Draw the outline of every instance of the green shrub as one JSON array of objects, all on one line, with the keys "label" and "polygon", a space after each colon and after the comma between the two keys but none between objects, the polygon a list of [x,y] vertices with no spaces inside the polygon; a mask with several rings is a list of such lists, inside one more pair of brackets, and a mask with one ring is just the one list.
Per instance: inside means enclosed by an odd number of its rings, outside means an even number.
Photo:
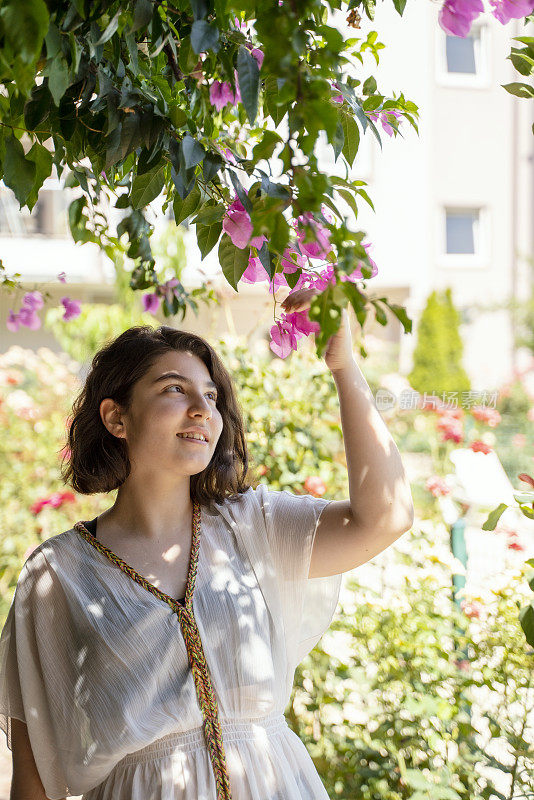
[{"label": "green shrub", "polygon": [[459,332],[459,315],[453,304],[451,289],[447,288],[444,292],[433,291],[428,298],[417,327],[417,341],[413,356],[413,367],[407,378],[414,389],[422,394],[426,393],[440,395],[444,392],[461,392],[470,390],[470,381],[461,364],[463,352],[463,345]]}]

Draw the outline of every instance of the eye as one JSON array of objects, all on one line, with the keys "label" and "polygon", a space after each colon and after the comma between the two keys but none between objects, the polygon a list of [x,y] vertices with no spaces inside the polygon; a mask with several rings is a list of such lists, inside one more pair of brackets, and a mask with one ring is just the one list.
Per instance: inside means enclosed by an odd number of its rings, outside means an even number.
[{"label": "eye", "polygon": [[[180,389],[181,393],[183,391],[182,387],[176,384],[169,386],[165,391],[172,388],[176,388]],[[214,401],[217,402],[217,393],[212,391],[206,394],[211,395]]]}]

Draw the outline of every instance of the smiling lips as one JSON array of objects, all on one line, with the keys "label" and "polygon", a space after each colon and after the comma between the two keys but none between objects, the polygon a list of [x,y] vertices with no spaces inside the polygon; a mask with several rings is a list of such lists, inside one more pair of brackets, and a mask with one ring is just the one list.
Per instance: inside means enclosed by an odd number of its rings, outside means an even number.
[{"label": "smiling lips", "polygon": [[205,440],[204,440],[189,436],[185,436],[177,434],[177,438],[183,439],[183,440],[187,441],[204,445],[206,445],[209,443]]}]

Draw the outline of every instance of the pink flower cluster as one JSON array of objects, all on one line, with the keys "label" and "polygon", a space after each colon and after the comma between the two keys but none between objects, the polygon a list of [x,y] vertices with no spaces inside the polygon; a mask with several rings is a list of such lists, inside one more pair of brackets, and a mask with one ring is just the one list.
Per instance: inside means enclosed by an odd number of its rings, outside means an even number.
[{"label": "pink flower cluster", "polygon": [[[16,332],[22,326],[27,327],[32,330],[38,330],[41,326],[41,320],[37,313],[44,305],[44,301],[41,292],[36,290],[32,292],[26,292],[23,298],[21,307],[17,313],[10,309],[6,326],[9,331]],[[77,317],[81,312],[81,303],[66,296],[60,299],[64,309],[63,320],[68,321]],[[57,277],[60,282],[65,283],[66,281],[65,272],[60,272]]]},{"label": "pink flower cluster", "polygon": [[[220,81],[216,80],[211,84],[209,95],[211,104],[219,111],[229,103],[235,105],[241,101],[241,97],[237,70],[234,74],[236,90],[234,94],[231,85],[228,81]],[[246,45],[255,59],[260,69],[262,65],[264,57],[264,53],[260,49],[252,47],[251,44]]]},{"label": "pink flower cluster", "polygon": [[[441,27],[446,33],[464,38],[469,35],[472,23],[484,10],[482,0],[445,0],[440,10],[438,19]],[[534,0],[489,0],[493,15],[502,25],[506,24],[512,19],[521,19],[531,14],[534,10]]]},{"label": "pink flower cluster", "polygon": [[[311,260],[316,259],[323,260],[331,253],[330,232],[326,226],[314,218],[309,211],[292,221],[297,241],[287,246],[282,256],[282,272],[277,272],[271,280],[258,256],[250,249],[248,264],[241,278],[246,283],[254,283],[269,280],[269,293],[273,293],[281,286],[288,286],[285,276],[305,266],[307,259]],[[282,319],[272,326],[270,332],[271,338],[270,347],[279,357],[284,358],[293,350],[297,350],[297,341],[303,337],[319,331],[321,326],[309,319],[307,310],[283,314]],[[264,235],[252,237],[253,226],[249,215],[237,196],[228,210],[223,222],[223,229],[230,237],[234,245],[239,249],[252,248],[260,249],[266,239]],[[334,265],[329,265],[324,271],[313,274],[302,272],[292,291],[313,287],[320,291],[324,290],[330,282],[335,285]],[[350,280],[354,282],[362,279],[361,261],[351,275],[342,275],[342,280]],[[328,223],[333,223],[333,217],[324,205],[321,212]],[[313,241],[305,241],[311,228],[314,237]],[[378,270],[375,263],[370,259],[374,276]],[[363,245],[366,249],[372,245]]]},{"label": "pink flower cluster", "polygon": [[59,508],[66,502],[74,502],[76,499],[75,495],[69,491],[65,491],[61,492],[55,492],[47,497],[38,500],[30,506],[30,510],[35,516],[47,505],[53,508]]},{"label": "pink flower cluster", "polygon": [[171,278],[162,284],[158,285],[154,293],[146,294],[142,296],[142,304],[143,310],[155,314],[158,310],[163,298],[165,297],[170,305],[176,293],[175,287],[181,282],[175,278]]},{"label": "pink flower cluster", "polygon": [[400,119],[402,122],[402,115],[398,112],[394,110],[386,110],[388,111],[373,112],[368,114],[369,118],[373,119],[373,121],[379,119],[382,125],[383,130],[390,136],[392,136],[394,132],[394,129],[390,123],[390,120],[388,119],[388,115],[394,116],[398,120]]}]

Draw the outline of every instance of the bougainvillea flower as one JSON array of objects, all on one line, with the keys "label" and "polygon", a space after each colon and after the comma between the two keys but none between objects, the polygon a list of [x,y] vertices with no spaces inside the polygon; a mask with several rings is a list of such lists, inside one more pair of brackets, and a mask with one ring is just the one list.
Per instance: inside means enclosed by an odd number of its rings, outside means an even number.
[{"label": "bougainvillea flower", "polygon": [[161,297],[154,293],[150,293],[142,296],[142,303],[144,311],[152,313],[156,313],[160,305],[161,301]]},{"label": "bougainvillea flower", "polygon": [[264,58],[264,54],[263,51],[258,48],[253,48],[250,52],[251,52],[251,54],[255,59],[258,65],[258,68],[261,69]]},{"label": "bougainvillea flower", "polygon": [[211,84],[209,95],[211,104],[219,111],[229,103],[236,105],[241,99],[239,88],[237,84],[235,95],[232,89],[231,84],[226,81],[223,82],[216,80]]},{"label": "bougainvillea flower", "polygon": [[6,328],[12,332],[18,331],[20,325],[20,321],[18,313],[16,313],[11,309],[9,309],[8,319],[6,323]]},{"label": "bougainvillea flower", "polygon": [[29,329],[36,330],[41,327],[41,320],[34,309],[28,306],[22,306],[18,313],[18,320],[20,324],[29,328]]},{"label": "bougainvillea flower", "polygon": [[[330,239],[329,241],[330,233],[319,221],[315,220],[311,212],[306,212],[293,221],[299,243],[300,252],[309,258],[319,258],[324,259],[331,250]],[[314,241],[304,241],[308,234],[310,226],[316,237]]]},{"label": "bougainvillea flower", "polygon": [[[295,249],[292,246],[288,246],[284,251],[282,258],[282,271],[287,274],[294,273],[299,268],[303,268],[306,262],[303,256]],[[290,256],[295,256],[295,261],[294,259]]]},{"label": "bougainvillea flower", "polygon": [[492,14],[497,20],[503,24],[507,24],[512,19],[520,19],[530,15],[534,10],[534,4],[533,0],[488,0],[492,8]]},{"label": "bougainvillea flower", "polygon": [[263,266],[259,258],[251,255],[248,261],[248,265],[241,278],[245,283],[254,283],[264,281],[269,279],[268,273]]},{"label": "bougainvillea flower", "polygon": [[[343,281],[347,281],[348,280],[352,282],[363,279],[362,270],[363,265],[360,260],[356,269],[351,273],[346,274],[342,274],[340,279]],[[378,272],[378,268],[376,264],[372,258],[368,256],[369,260],[372,270],[370,278],[374,277]],[[373,245],[370,243],[362,245],[366,251]]]},{"label": "bougainvillea flower", "polygon": [[276,322],[271,328],[270,331],[271,340],[269,346],[272,351],[281,358],[286,358],[292,350],[297,350],[297,339],[301,338],[302,334],[297,334],[294,329],[293,325],[284,320]]},{"label": "bougainvillea flower", "polygon": [[446,0],[439,12],[438,19],[440,26],[446,33],[464,38],[468,35],[473,21],[479,14],[484,12],[484,7],[481,0]]},{"label": "bougainvillea flower", "polygon": [[267,238],[263,235],[251,238],[253,227],[249,214],[245,209],[240,200],[236,198],[227,210],[226,215],[223,220],[223,229],[229,236],[234,246],[240,249],[244,249],[247,245],[259,249]]},{"label": "bougainvillea flower", "polygon": [[388,115],[392,115],[400,122],[402,122],[402,117],[401,113],[394,110],[389,110],[385,111],[382,111],[378,113],[374,112],[368,115],[371,119],[375,120],[379,118],[383,129],[390,137],[394,134],[394,129],[390,123],[390,120],[388,119]]},{"label": "bougainvillea flower", "polygon": [[285,321],[290,323],[293,327],[294,330],[306,336],[320,331],[320,327],[319,323],[309,319],[309,309],[303,309],[305,310],[292,312],[285,315]]},{"label": "bougainvillea flower", "polygon": [[58,280],[63,283],[66,283],[66,273],[63,271],[57,275]]},{"label": "bougainvillea flower", "polygon": [[25,293],[22,301],[23,305],[30,309],[34,310],[38,310],[42,308],[44,304],[44,301],[41,292],[37,291],[32,292]]},{"label": "bougainvillea flower", "polygon": [[68,297],[62,297],[61,302],[65,308],[63,319],[66,321],[73,319],[80,315],[81,311],[81,305],[79,301],[73,300]]}]

